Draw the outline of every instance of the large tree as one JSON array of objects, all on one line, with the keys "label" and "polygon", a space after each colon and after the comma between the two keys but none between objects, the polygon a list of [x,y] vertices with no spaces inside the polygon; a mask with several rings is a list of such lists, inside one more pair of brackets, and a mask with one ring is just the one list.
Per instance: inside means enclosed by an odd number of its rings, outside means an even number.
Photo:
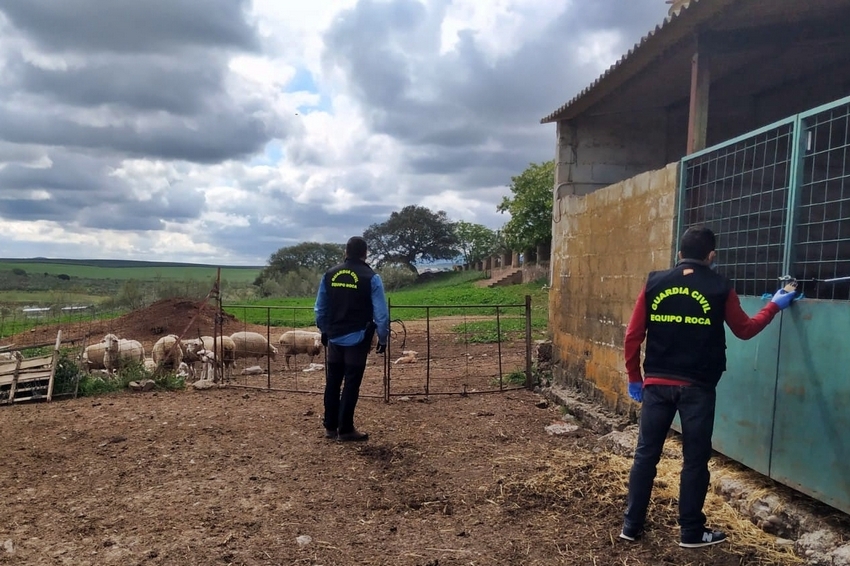
[{"label": "large tree", "polygon": [[455,231],[458,241],[458,246],[466,264],[471,264],[480,261],[495,252],[497,233],[483,225],[462,221],[455,223]]},{"label": "large tree", "polygon": [[510,220],[503,226],[502,235],[512,250],[519,251],[550,243],[552,236],[552,219],[554,176],[554,160],[539,164],[531,163],[528,168],[519,175],[511,178],[510,189],[514,197],[504,197],[496,209],[502,213],[508,212],[511,216]]},{"label": "large tree", "polygon": [[410,205],[397,212],[393,212],[385,223],[370,225],[363,235],[368,245],[370,257],[378,268],[388,265],[401,265],[418,274],[416,262],[454,259],[460,254],[453,224],[444,211],[434,212],[425,207]]}]

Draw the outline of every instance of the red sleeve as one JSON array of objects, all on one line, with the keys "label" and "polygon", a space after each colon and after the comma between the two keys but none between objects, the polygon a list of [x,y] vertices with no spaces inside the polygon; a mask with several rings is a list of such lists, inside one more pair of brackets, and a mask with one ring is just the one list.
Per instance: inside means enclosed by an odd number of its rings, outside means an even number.
[{"label": "red sleeve", "polygon": [[646,335],[646,313],[645,288],[639,294],[626,331],[624,342],[625,364],[629,382],[638,383],[642,381],[642,377],[640,363],[641,347]]},{"label": "red sleeve", "polygon": [[725,307],[725,321],[735,336],[743,340],[747,340],[753,337],[763,330],[773,319],[780,310],[776,303],[770,302],[759,311],[754,317],[750,318],[743,310],[740,304],[740,300],[734,288],[728,295]]}]

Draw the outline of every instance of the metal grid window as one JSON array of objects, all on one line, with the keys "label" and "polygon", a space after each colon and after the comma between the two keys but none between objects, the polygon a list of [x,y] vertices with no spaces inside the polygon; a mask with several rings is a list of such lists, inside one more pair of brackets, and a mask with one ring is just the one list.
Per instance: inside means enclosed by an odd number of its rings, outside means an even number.
[{"label": "metal grid window", "polygon": [[732,280],[739,295],[758,295],[775,290],[782,272],[785,245],[787,206],[790,185],[793,133],[793,123],[789,122],[687,160],[683,164],[682,205],[680,219],[681,233],[689,226],[704,225],[712,229],[718,236],[718,270]]},{"label": "metal grid window", "polygon": [[795,234],[792,261],[792,272],[801,284],[801,289],[807,297],[850,300],[850,103],[802,118],[803,152],[799,194],[797,204]]},{"label": "metal grid window", "polygon": [[718,269],[733,281],[738,294],[756,296],[776,291],[781,276],[789,274],[799,281],[799,289],[808,298],[850,300],[850,101],[849,97],[772,125],[683,159],[680,192],[680,235],[689,226],[701,224],[712,228],[718,236]]}]

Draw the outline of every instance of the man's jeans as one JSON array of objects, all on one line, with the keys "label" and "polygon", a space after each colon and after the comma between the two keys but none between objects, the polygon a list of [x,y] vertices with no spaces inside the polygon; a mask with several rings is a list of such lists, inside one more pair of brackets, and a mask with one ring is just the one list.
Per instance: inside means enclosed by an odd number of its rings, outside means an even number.
[{"label": "man's jeans", "polygon": [[706,519],[702,511],[709,483],[708,462],[712,453],[711,441],[715,413],[716,391],[712,388],[706,388],[695,385],[685,386],[651,385],[644,387],[639,429],[639,437],[632,468],[630,472],[628,502],[625,514],[625,527],[638,532],[643,529],[656,470],[667,434],[678,410],[682,429],[683,463],[680,480],[679,509],[679,524],[682,533],[702,533]]},{"label": "man's jeans", "polygon": [[371,347],[371,335],[368,342],[365,338],[360,344],[352,346],[340,346],[330,343],[327,348],[326,384],[324,394],[324,427],[329,430],[338,430],[339,434],[346,434],[354,431],[354,413],[359,397],[360,388],[365,370],[367,357]]}]

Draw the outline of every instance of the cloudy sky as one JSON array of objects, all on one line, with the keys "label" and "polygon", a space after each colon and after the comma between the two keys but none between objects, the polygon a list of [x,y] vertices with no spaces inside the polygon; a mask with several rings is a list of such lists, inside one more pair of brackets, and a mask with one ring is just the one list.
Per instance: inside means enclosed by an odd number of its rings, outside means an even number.
[{"label": "cloudy sky", "polygon": [[514,174],[554,156],[554,125],[538,121],[578,93],[667,15],[664,0],[105,0],[0,0],[0,257],[107,258],[263,266],[274,250],[306,241],[341,243],[411,203],[446,212],[450,218],[499,228],[509,219],[495,210]]}]

